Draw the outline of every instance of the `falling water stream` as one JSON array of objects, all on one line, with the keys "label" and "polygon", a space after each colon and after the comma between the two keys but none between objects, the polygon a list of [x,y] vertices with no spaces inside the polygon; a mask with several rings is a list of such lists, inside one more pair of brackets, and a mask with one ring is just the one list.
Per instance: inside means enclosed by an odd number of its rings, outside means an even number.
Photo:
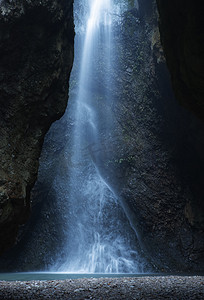
[{"label": "falling water stream", "polygon": [[[69,165],[69,176],[67,184],[68,188],[65,196],[67,203],[67,213],[68,225],[66,229],[66,239],[64,242],[63,254],[59,254],[59,259],[51,268],[52,271],[88,273],[135,273],[142,272],[142,264],[134,244],[135,234],[130,225],[117,198],[107,182],[105,182],[97,168],[97,155],[94,155],[91,149],[98,144],[99,128],[97,107],[93,106],[94,100],[92,91],[95,84],[94,80],[97,75],[96,66],[96,62],[101,59],[99,49],[103,48],[103,69],[106,70],[102,77],[107,90],[103,90],[103,95],[107,102],[109,98],[108,86],[110,83],[108,76],[108,71],[111,67],[111,55],[114,54],[110,51],[112,39],[112,0],[89,0],[86,24],[84,25],[85,31],[81,42],[80,55],[80,62],[78,76],[78,88],[75,92],[76,96],[70,99],[70,105],[67,111],[67,119],[72,118],[73,122],[70,134],[71,145],[72,149],[68,146],[64,153],[72,152],[71,162]],[[104,120],[105,124],[106,130],[111,130],[110,120]]]}]

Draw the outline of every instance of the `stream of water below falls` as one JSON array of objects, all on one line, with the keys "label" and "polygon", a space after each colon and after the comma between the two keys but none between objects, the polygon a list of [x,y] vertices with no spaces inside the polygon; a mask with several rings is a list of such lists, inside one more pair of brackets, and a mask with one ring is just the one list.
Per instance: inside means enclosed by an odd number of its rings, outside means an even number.
[{"label": "stream of water below falls", "polygon": [[[110,96],[108,90],[108,71],[111,67],[111,56],[114,54],[110,51],[112,39],[112,26],[113,4],[111,0],[89,0],[85,31],[82,35],[80,43],[79,56],[81,58],[78,75],[78,87],[75,99],[68,100],[75,103],[68,106],[67,115],[68,121],[70,114],[73,121],[73,125],[70,133],[70,143],[64,154],[72,152],[71,163],[68,167],[69,169],[69,178],[67,182],[67,192],[65,196],[67,203],[67,213],[68,225],[66,231],[66,238],[62,252],[59,255],[57,260],[49,269],[53,271],[87,273],[134,273],[143,272],[143,263],[139,255],[135,244],[136,236],[117,198],[114,194],[107,182],[105,182],[97,168],[97,154],[94,155],[91,151],[86,151],[86,155],[84,149],[90,149],[93,144],[97,147],[99,143],[100,129],[97,116],[100,112],[97,111],[97,106],[94,106],[94,98],[93,88],[96,84],[95,80],[99,74],[105,88],[103,92],[104,101],[108,101]],[[111,117],[110,120],[104,120],[103,129],[105,133],[111,130]],[[101,57],[104,57],[102,62],[103,68],[98,67],[101,62]]]},{"label": "stream of water below falls", "polygon": [[[136,277],[157,276],[164,276],[175,275],[175,274],[156,273],[152,273],[140,274],[129,273],[107,274],[88,273],[88,274],[84,273],[80,274],[81,273],[70,273],[48,272],[20,272],[18,273],[0,273],[0,281],[22,281],[43,280],[65,280],[70,279],[91,278],[111,278],[132,277]],[[178,274],[176,275],[184,276],[193,276],[193,274],[182,274]],[[194,274],[195,275],[201,275],[202,277],[202,274]]]}]

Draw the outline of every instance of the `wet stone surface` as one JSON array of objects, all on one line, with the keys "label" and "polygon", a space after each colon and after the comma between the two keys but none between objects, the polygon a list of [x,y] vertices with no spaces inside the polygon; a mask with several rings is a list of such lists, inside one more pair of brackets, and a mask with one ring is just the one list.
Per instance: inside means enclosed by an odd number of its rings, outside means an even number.
[{"label": "wet stone surface", "polygon": [[39,281],[14,281],[12,282],[0,281],[0,299],[85,299],[133,299],[204,299],[204,276],[156,276],[154,277],[128,278],[95,278],[87,279],[65,280]]}]

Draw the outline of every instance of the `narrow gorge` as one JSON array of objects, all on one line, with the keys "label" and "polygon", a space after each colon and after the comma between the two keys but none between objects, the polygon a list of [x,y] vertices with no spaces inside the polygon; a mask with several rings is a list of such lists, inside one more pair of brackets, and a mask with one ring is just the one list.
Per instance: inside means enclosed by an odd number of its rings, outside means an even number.
[{"label": "narrow gorge", "polygon": [[[203,59],[198,49],[201,39],[199,16],[197,23],[192,19],[190,2],[186,3],[185,18],[180,15],[181,8],[174,3],[177,13],[172,12],[172,7],[159,1],[149,0],[128,1],[120,0],[74,0],[74,28],[73,23],[73,1],[64,0],[40,1],[13,1],[1,0],[0,5],[0,75],[1,128],[0,211],[0,268],[1,272],[22,271],[49,271],[99,273],[199,272],[204,270],[203,252],[204,248],[203,225],[203,201],[204,139],[202,74],[198,72]],[[178,26],[178,36],[169,19],[169,10]],[[193,51],[189,40],[185,44],[189,27],[191,36],[200,36],[193,39]],[[69,87],[69,100],[66,108]]]}]

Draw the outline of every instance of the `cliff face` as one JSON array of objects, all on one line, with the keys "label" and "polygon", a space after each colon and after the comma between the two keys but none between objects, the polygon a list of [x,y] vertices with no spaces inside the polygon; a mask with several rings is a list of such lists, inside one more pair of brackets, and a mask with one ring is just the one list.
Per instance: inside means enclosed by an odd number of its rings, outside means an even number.
[{"label": "cliff face", "polygon": [[65,109],[68,96],[68,81],[73,59],[73,39],[74,35],[72,11],[72,1],[58,0],[50,0],[34,1],[24,0],[11,1],[3,0],[0,4],[0,141],[0,155],[1,159],[0,172],[0,253],[4,252],[7,248],[14,244],[19,225],[24,223],[28,219],[30,203],[30,192],[36,179],[38,168],[38,162],[44,137],[52,122],[61,117]]},{"label": "cliff face", "polygon": [[202,11],[198,3],[201,5],[201,1],[175,1],[177,0],[167,1],[157,0],[160,17],[160,28],[162,43],[164,48],[168,66],[171,74],[171,77],[175,94],[180,103],[196,114],[200,118],[204,119],[204,78],[203,74],[204,64],[204,41],[203,36],[204,20]]},{"label": "cliff face", "polygon": [[[113,93],[115,98],[112,104],[117,125],[111,141],[102,143],[108,145],[107,156],[105,160],[101,154],[101,172],[109,183],[114,187],[120,197],[127,214],[140,239],[141,246],[145,253],[160,270],[183,271],[203,270],[204,266],[202,255],[204,247],[203,230],[204,226],[203,219],[203,192],[204,146],[203,141],[204,125],[192,114],[180,107],[174,96],[160,41],[160,37],[158,29],[156,5],[153,1],[141,1],[139,15],[134,9],[127,12],[123,17],[123,26],[121,34],[122,40],[116,37],[117,59],[119,68],[114,73],[117,88]],[[113,145],[112,151],[109,145]]]}]

